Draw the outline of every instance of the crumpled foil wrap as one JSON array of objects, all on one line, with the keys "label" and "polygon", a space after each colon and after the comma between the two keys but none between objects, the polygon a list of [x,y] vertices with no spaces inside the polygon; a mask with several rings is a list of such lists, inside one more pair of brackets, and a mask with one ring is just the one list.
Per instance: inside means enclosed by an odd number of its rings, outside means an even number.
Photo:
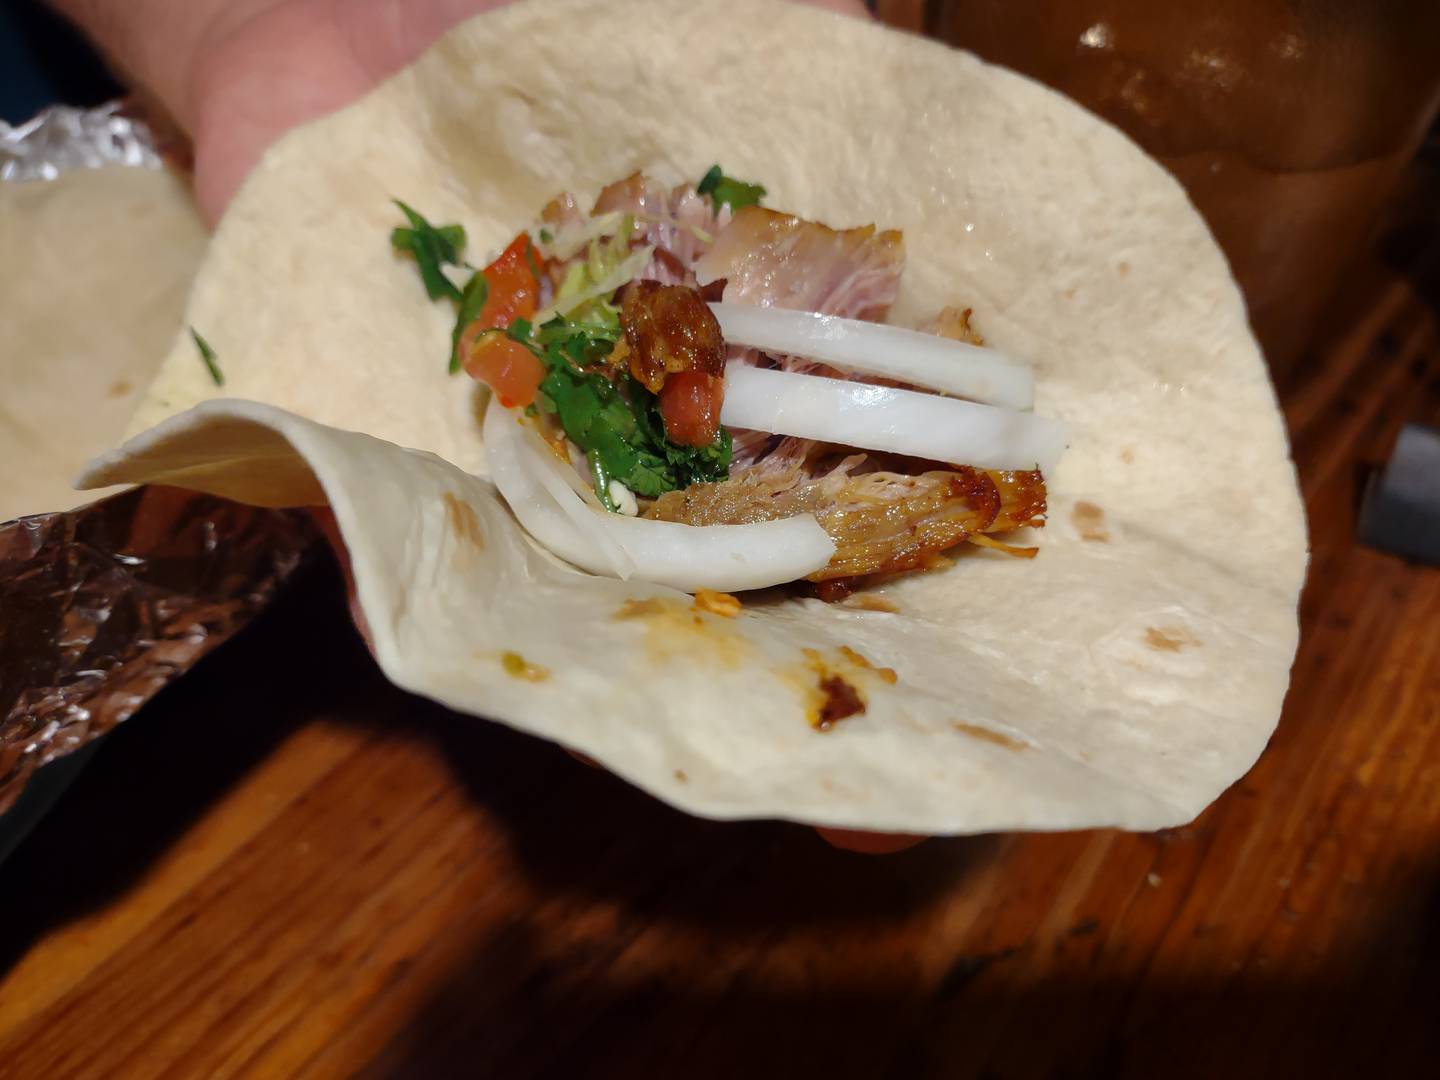
[{"label": "crumpled foil wrap", "polygon": [[27,122],[13,126],[0,120],[0,181],[50,180],[68,170],[113,165],[154,168],[162,165],[162,153],[150,127],[125,102],[115,102],[91,110],[60,106],[45,109]]},{"label": "crumpled foil wrap", "polygon": [[[168,488],[143,488],[67,512],[36,515],[0,524],[0,815],[16,802],[36,768],[85,746],[134,714],[148,699],[252,620],[316,547],[319,534],[304,512],[263,510]],[[115,165],[158,169],[166,161],[184,168],[187,151],[181,138],[137,100],[85,110],[57,106],[16,127],[0,122],[0,181],[50,180],[72,169]]]},{"label": "crumpled foil wrap", "polygon": [[0,814],[13,804],[36,767],[80,748],[128,718],[150,698],[251,620],[316,547],[318,533],[305,512],[265,510],[165,487],[136,489],[70,512],[30,516],[0,526]]}]

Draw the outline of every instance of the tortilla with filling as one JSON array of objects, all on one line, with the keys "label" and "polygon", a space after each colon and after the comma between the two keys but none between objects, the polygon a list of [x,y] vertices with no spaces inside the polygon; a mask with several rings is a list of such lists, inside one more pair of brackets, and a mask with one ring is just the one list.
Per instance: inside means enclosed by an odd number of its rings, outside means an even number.
[{"label": "tortilla with filling", "polygon": [[[712,817],[781,817],[836,826],[937,833],[1117,826],[1146,830],[1188,821],[1252,764],[1276,724],[1296,643],[1296,601],[1307,558],[1301,505],[1272,389],[1224,258],[1175,181],[1116,131],[1043,87],[938,45],[823,13],[756,1],[537,0],[474,19],[356,106],[290,134],[271,150],[222,221],[185,316],[215,346],[232,401],[221,401],[188,337],[176,344],[135,423],[148,432],[90,467],[84,482],[166,481],[270,506],[330,502],[352,555],[358,592],[382,668],[401,687],[574,747],[676,806]],[[396,196],[467,229],[474,252],[497,252],[558,190],[592,198],[602,185],[641,169],[671,182],[698,177],[714,161],[769,188],[769,203],[836,227],[873,224],[904,229],[909,262],[890,321],[913,326],[956,301],[972,308],[990,343],[1035,362],[1038,411],[1068,423],[1072,443],[1050,482],[1050,520],[1038,559],[970,551],[945,570],[896,581],[853,607],[783,596],[747,597],[741,610],[658,586],[593,577],[563,564],[525,537],[486,477],[476,384],[444,374],[454,313],[425,300],[412,264],[388,250]],[[821,730],[836,696],[865,707]]]}]

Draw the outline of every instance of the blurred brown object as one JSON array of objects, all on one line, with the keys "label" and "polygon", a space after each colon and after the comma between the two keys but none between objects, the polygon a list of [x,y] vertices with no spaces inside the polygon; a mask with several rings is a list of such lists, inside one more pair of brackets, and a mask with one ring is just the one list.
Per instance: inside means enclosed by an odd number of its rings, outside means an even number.
[{"label": "blurred brown object", "polygon": [[1387,195],[1440,106],[1440,4],[1432,0],[1219,0],[1201,7],[1140,0],[876,0],[876,14],[894,26],[925,32],[1053,86],[1127,132],[1175,174],[1210,223],[1247,296],[1253,325],[1272,364],[1284,367],[1325,327],[1323,312],[1346,268],[1362,247]]}]

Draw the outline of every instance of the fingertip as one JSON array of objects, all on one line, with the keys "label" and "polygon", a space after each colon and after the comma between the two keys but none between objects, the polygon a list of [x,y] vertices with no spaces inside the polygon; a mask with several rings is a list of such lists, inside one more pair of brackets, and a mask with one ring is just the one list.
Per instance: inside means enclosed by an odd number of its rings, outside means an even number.
[{"label": "fingertip", "polygon": [[816,827],[815,831],[826,843],[841,850],[865,854],[890,854],[905,850],[918,844],[928,837],[920,835],[897,833],[883,833],[824,827]]}]

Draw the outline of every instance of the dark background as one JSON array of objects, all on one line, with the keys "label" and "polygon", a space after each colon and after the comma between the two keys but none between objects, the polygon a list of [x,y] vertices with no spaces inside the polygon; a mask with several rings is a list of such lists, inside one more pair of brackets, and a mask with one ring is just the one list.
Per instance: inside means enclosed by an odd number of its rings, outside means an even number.
[{"label": "dark background", "polygon": [[68,23],[36,0],[0,0],[0,99],[0,118],[13,124],[22,122],[49,104],[96,105],[117,96],[121,90],[100,60]]}]

